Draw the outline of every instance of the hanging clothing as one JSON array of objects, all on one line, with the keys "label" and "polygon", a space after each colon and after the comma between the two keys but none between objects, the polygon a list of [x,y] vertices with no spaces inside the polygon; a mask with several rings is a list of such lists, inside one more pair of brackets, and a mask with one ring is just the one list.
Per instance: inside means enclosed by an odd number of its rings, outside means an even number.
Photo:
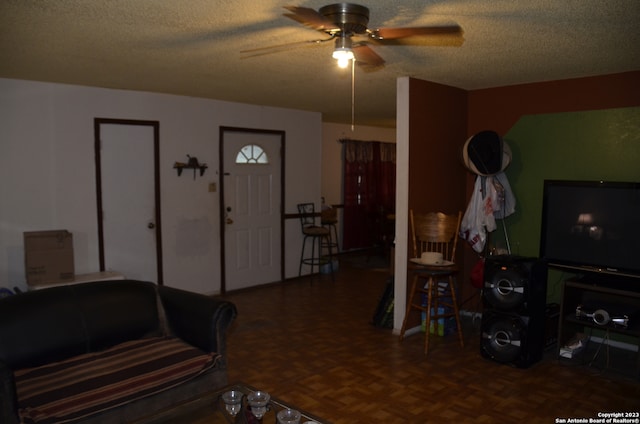
[{"label": "hanging clothing", "polygon": [[476,252],[481,253],[484,249],[486,242],[488,232],[492,232],[497,228],[496,223],[496,218],[502,219],[515,212],[515,199],[506,175],[502,172],[492,176],[477,176],[475,181],[474,188],[469,204],[462,219],[460,231],[460,236],[466,240]]},{"label": "hanging clothing", "polygon": [[497,202],[499,207],[494,212],[494,217],[498,219],[503,219],[515,212],[516,201],[506,174],[503,171],[493,176],[493,184],[498,193],[498,197]]}]

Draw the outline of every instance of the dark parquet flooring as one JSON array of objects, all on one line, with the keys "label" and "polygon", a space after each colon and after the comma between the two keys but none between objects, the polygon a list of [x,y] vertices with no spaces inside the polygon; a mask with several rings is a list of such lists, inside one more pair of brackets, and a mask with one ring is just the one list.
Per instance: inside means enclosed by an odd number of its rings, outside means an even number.
[{"label": "dark parquet flooring", "polygon": [[560,363],[550,351],[541,362],[524,370],[486,360],[479,353],[479,322],[469,322],[465,327],[465,347],[461,349],[456,336],[432,337],[429,355],[423,355],[423,334],[414,334],[400,343],[390,329],[377,328],[371,325],[372,316],[388,277],[388,271],[374,266],[361,257],[342,256],[335,283],[326,275],[317,276],[311,284],[308,277],[224,295],[236,304],[239,314],[228,335],[230,382],[242,382],[267,391],[285,401],[334,423],[555,423],[557,418],[597,418],[599,412],[640,411],[640,383],[634,380],[610,376],[592,368],[580,367]]}]

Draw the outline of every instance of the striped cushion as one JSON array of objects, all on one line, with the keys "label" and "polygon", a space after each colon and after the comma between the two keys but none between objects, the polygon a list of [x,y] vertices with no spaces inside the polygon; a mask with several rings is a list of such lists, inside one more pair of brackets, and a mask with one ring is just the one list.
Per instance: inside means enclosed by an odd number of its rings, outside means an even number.
[{"label": "striped cushion", "polygon": [[207,354],[175,338],[150,338],[123,343],[104,351],[80,355],[63,361],[34,368],[19,370],[14,373],[15,377],[20,417],[25,424],[38,424],[70,422],[159,392],[183,383],[213,367],[220,355],[215,354]]}]

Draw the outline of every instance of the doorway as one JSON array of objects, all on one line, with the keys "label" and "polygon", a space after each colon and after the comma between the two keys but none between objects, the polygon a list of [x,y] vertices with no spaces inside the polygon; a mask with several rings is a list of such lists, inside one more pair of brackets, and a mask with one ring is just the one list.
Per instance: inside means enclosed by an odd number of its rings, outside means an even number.
[{"label": "doorway", "polygon": [[220,232],[222,241],[221,258],[221,292],[249,287],[284,280],[284,153],[285,131],[251,129],[232,127],[220,127],[220,170],[221,174],[220,193]]},{"label": "doorway", "polygon": [[100,271],[116,271],[123,274],[126,278],[153,282],[163,285],[162,265],[159,160],[159,121],[148,121],[95,118],[94,123],[97,209]]}]

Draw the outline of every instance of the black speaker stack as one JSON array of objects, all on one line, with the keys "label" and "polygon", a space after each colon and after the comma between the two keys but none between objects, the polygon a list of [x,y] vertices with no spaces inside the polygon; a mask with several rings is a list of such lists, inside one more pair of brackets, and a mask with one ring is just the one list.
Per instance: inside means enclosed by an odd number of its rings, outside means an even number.
[{"label": "black speaker stack", "polygon": [[545,346],[547,267],[540,259],[508,255],[488,256],[485,261],[482,297],[484,307],[481,324],[481,355],[487,359],[525,369],[541,359]]}]

